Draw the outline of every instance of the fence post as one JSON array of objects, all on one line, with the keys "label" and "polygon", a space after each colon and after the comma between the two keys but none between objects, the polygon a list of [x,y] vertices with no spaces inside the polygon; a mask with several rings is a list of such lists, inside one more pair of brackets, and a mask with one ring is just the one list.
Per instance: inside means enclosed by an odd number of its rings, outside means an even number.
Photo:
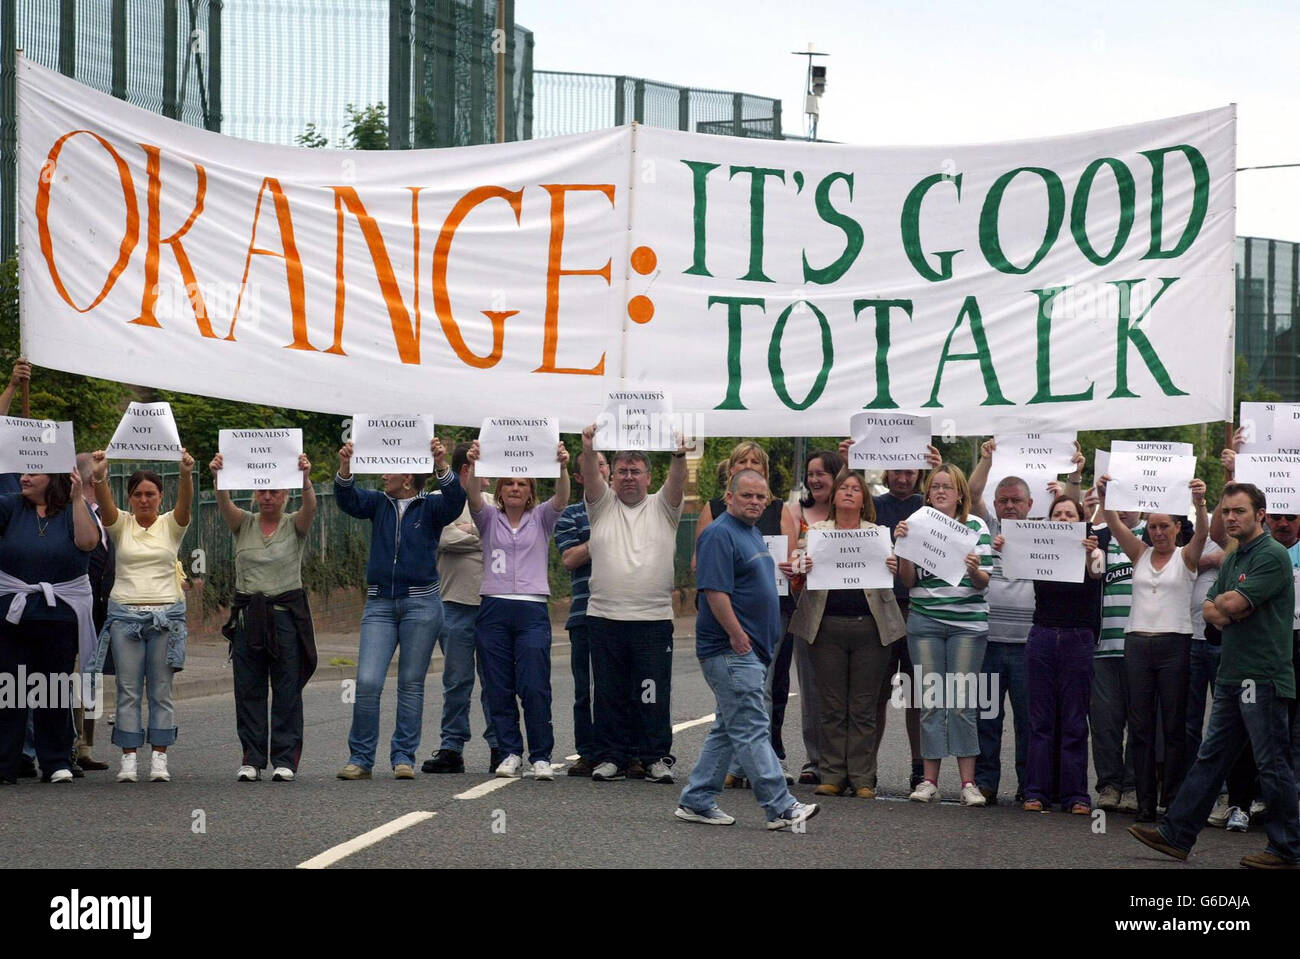
[{"label": "fence post", "polygon": [[[484,29],[489,22],[484,0],[472,0],[472,25],[470,47],[467,52],[470,64],[469,145],[475,145],[490,142],[486,135],[487,105],[485,94],[487,87],[487,77],[484,60],[491,53],[490,41],[486,46],[483,42]],[[460,36],[458,32],[456,44],[460,44]]]},{"label": "fence post", "polygon": [[223,117],[221,95],[222,84],[221,61],[222,54],[221,45],[222,38],[221,27],[223,8],[223,0],[209,0],[208,24],[207,29],[208,112],[206,128],[215,132],[220,132]]},{"label": "fence post", "polygon": [[523,126],[522,139],[529,140],[533,138],[533,84],[534,80],[533,55],[534,38],[532,31],[526,31],[522,67],[524,73],[522,86],[523,94]]},{"label": "fence post", "polygon": [[127,33],[126,0],[113,0],[111,14],[111,94],[116,98],[125,100],[127,96],[127,58],[126,51]]},{"label": "fence post", "polygon": [[163,77],[162,112],[164,116],[176,120],[181,118],[177,96],[177,36],[179,20],[177,0],[164,0],[163,11],[163,28],[161,38],[162,47]]},{"label": "fence post", "polygon": [[644,123],[645,82],[643,78],[636,78],[634,85],[634,121],[640,123]]},{"label": "fence post", "polygon": [[678,120],[678,130],[690,132],[690,88],[683,87],[679,89]]},{"label": "fence post", "polygon": [[59,11],[59,70],[64,76],[75,77],[76,47],[76,0],[60,0]]},{"label": "fence post", "polygon": [[743,124],[743,95],[739,93],[733,93],[733,135],[738,137],[745,136]]},{"label": "fence post", "polygon": [[778,99],[773,101],[773,126],[772,135],[774,139],[783,139],[782,108],[782,101]]},{"label": "fence post", "polygon": [[624,125],[626,121],[625,116],[626,111],[625,98],[625,89],[627,77],[623,76],[615,77],[615,103],[614,107],[615,113],[614,126],[620,126]]},{"label": "fence post", "polygon": [[390,150],[410,149],[411,17],[410,0],[389,0],[389,35],[388,146]]}]

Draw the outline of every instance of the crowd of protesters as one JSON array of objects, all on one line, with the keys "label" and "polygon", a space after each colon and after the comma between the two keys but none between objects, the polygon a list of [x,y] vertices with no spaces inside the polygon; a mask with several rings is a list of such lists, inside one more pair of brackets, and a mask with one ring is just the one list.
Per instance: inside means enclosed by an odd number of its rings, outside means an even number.
[{"label": "crowd of protesters", "polygon": [[[696,527],[697,657],[717,701],[716,719],[676,809],[682,821],[718,825],[736,821],[716,805],[723,789],[749,787],[773,829],[800,826],[819,811],[790,792],[797,779],[818,797],[876,798],[878,756],[890,709],[898,705],[912,760],[908,799],[936,803],[943,758],[955,758],[962,806],[997,804],[1007,704],[1015,741],[1014,803],[1029,812],[1133,812],[1135,838],[1181,860],[1206,822],[1245,832],[1252,813],[1263,819],[1269,847],[1242,862],[1279,868],[1300,862],[1296,791],[1297,725],[1293,571],[1300,568],[1300,520],[1270,511],[1258,488],[1233,481],[1234,450],[1221,455],[1228,481],[1212,509],[1202,480],[1191,481],[1192,517],[1107,510],[1108,475],[1083,490],[1084,455],[1038,516],[1083,525],[1084,582],[1012,579],[1003,571],[1004,523],[1029,518],[1035,494],[1026,478],[1003,476],[985,503],[994,443],[989,440],[970,477],[930,447],[928,470],[886,470],[880,495],[848,464],[851,442],[806,457],[803,494],[784,504],[770,489],[768,453],[753,440],[736,446],[721,472],[725,491],[707,504]],[[476,677],[494,776],[554,779],[548,559],[552,539],[574,586],[569,618],[576,759],[566,773],[603,783],[631,778],[668,785],[676,780],[671,710],[676,542],[686,489],[686,447],[673,451],[663,485],[651,493],[651,456],[639,451],[597,452],[594,425],[583,432],[571,505],[568,449],[560,443],[554,495],[542,500],[535,479],[501,478],[491,492],[477,475],[478,441],[447,451],[436,437],[429,443],[435,474],[385,474],[380,489],[363,489],[351,474],[352,443],[342,447],[333,489],[340,509],[372,524],[354,705],[342,780],[368,780],[377,762],[381,694],[391,661],[397,654],[396,721],[387,757],[394,777],[414,780],[424,714],[424,687],[435,643],[442,646],[444,703],[438,747],[420,768],[428,774],[462,774]],[[168,510],[160,476],[142,469],[127,478],[124,509],[114,500],[104,451],[94,451],[69,474],[9,474],[0,484],[0,674],[116,675],[117,782],[138,782],[137,753],[150,745],[149,780],[166,782],[178,727],[171,680],[185,660],[186,603],[177,552],[190,522],[194,460],[183,452],[175,501]],[[252,513],[218,491],[217,506],[234,539],[235,595],[225,632],[231,643],[241,781],[295,779],[303,747],[303,689],[317,664],[311,614],[300,568],[317,503],[303,455],[301,506],[287,514],[288,491],[258,491]],[[811,588],[808,532],[883,528],[897,545],[926,506],[974,532],[958,583],[892,552],[884,562],[894,588]],[[0,785],[35,771],[47,782],[65,782],[108,765],[93,757],[94,723],[61,703],[0,707]],[[804,763],[792,774],[782,730],[793,663],[799,687]],[[979,676],[991,702],[957,701],[950,680],[923,702],[912,679]],[[1,414],[32,371],[20,360],[0,401]],[[1098,780],[1087,782],[1089,741]],[[777,597],[778,569],[790,588]]]}]

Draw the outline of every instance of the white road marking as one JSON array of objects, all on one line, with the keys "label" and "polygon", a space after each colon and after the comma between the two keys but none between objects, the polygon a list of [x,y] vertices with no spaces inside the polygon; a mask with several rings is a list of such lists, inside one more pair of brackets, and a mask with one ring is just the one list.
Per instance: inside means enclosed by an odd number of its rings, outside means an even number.
[{"label": "white road marking", "polygon": [[430,811],[415,811],[407,814],[331,848],[318,855],[299,864],[296,868],[309,869],[324,869],[352,854],[377,843],[409,827],[432,818],[437,813]]},{"label": "white road marking", "polygon": [[575,754],[564,757],[568,762],[575,762],[581,758],[579,754]]},{"label": "white road marking", "polygon": [[452,798],[460,800],[468,800],[480,798],[498,789],[505,787],[518,780],[514,778],[494,778],[478,785],[464,792],[457,794]]},{"label": "white road marking", "polygon": [[716,718],[716,714],[709,714],[697,719],[676,724],[671,728],[674,734],[692,727],[713,723]]}]

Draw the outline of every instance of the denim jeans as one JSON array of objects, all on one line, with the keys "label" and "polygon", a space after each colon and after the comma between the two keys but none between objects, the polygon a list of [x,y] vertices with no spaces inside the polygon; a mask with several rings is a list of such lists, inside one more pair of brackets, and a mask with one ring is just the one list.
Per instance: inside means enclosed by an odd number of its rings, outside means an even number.
[{"label": "denim jeans", "polygon": [[582,624],[576,624],[568,630],[570,641],[570,662],[575,691],[573,713],[575,748],[581,758],[590,759],[596,751],[592,710],[592,680],[589,632],[584,620]]},{"label": "denim jeans", "polygon": [[1093,663],[1093,678],[1089,718],[1091,728],[1093,761],[1097,776],[1096,792],[1111,787],[1123,792],[1135,789],[1135,778],[1131,735],[1126,745],[1124,734],[1128,712],[1128,687],[1123,655],[1117,656],[1095,656]]},{"label": "denim jeans", "polygon": [[793,656],[796,666],[799,691],[801,726],[806,759],[801,771],[816,773],[819,769],[820,755],[820,724],[817,706],[819,701],[810,644],[793,638]]},{"label": "denim jeans", "polygon": [[443,606],[437,593],[427,596],[393,599],[378,597],[367,598],[361,624],[354,711],[349,737],[350,762],[369,770],[374,764],[378,737],[380,700],[388,668],[395,652],[400,648],[398,672],[396,723],[390,746],[390,764],[414,764],[421,736],[425,684],[434,645],[442,626]]},{"label": "denim jeans", "polygon": [[[1186,718],[1189,681],[1191,635],[1174,633],[1154,635],[1127,633],[1124,658],[1129,694],[1128,724],[1132,740],[1139,814],[1155,815],[1157,806],[1170,806],[1186,771]],[[1157,739],[1163,740],[1163,772],[1158,798],[1156,792]]]},{"label": "denim jeans", "polygon": [[1248,692],[1240,684],[1216,683],[1209,724],[1195,762],[1189,771],[1158,829],[1168,843],[1190,851],[1215,802],[1226,774],[1247,741],[1258,764],[1262,798],[1268,805],[1267,821],[1268,851],[1290,862],[1300,861],[1300,817],[1297,812],[1297,792],[1288,757],[1291,738],[1288,713],[1289,700],[1277,697],[1273,684],[1257,683],[1253,690],[1253,702],[1244,702]]},{"label": "denim jeans", "polygon": [[944,623],[914,611],[907,620],[909,652],[914,663],[912,701],[921,701],[921,745],[923,758],[933,760],[949,757],[977,757],[980,751],[977,724],[978,707],[977,696],[968,695],[978,690],[978,675],[982,667],[987,643],[987,633]]},{"label": "denim jeans", "polygon": [[[794,638],[786,631],[789,624],[790,615],[782,610],[781,617],[782,627],[781,638],[773,651],[771,660],[766,667],[764,692],[765,696],[765,709],[770,718],[772,747],[780,761],[786,759],[781,737],[781,724],[783,720],[789,689],[789,667],[793,657],[791,648]],[[743,774],[737,757],[733,756],[732,766],[728,771],[733,775],[740,778]],[[783,679],[784,685],[784,694],[779,690]],[[783,664],[785,672],[781,672]]]},{"label": "denim jeans", "polygon": [[522,704],[528,739],[529,762],[550,761],[554,743],[551,709],[550,667],[551,629],[547,603],[483,596],[476,625],[477,652],[484,669],[485,685],[493,727],[496,732],[500,749],[507,754],[523,756],[524,748],[516,699]]},{"label": "denim jeans", "polygon": [[[277,608],[274,612],[278,655],[273,659],[265,649],[253,649],[250,645],[242,616],[237,626],[232,645],[232,665],[237,733],[242,747],[242,763],[258,769],[265,768],[269,760],[273,767],[286,767],[296,772],[300,760],[303,737],[303,702],[299,679],[300,648],[292,613]],[[270,721],[268,730],[268,685],[271,693]]]},{"label": "denim jeans", "polygon": [[1046,804],[1058,798],[1063,809],[1068,810],[1075,804],[1091,805],[1087,782],[1088,716],[1096,636],[1091,628],[1051,628],[1034,625],[1030,630],[1025,652],[1030,731],[1025,790],[1025,800],[1037,800]]},{"label": "denim jeans", "polygon": [[[443,601],[444,617],[438,640],[444,659],[442,679],[443,697],[440,748],[462,753],[465,743],[471,739],[470,706],[474,686],[476,666],[475,624],[480,607],[449,601]],[[497,749],[497,740],[489,713],[486,686],[483,680],[483,667],[480,659],[477,666],[481,694],[480,699],[485,724],[484,738],[492,749]]]},{"label": "denim jeans", "polygon": [[980,753],[976,763],[975,780],[977,786],[997,794],[1000,786],[1002,741],[1005,724],[1005,704],[1009,698],[1013,721],[1015,752],[1016,794],[1024,794],[1029,738],[1028,697],[1026,679],[1026,643],[990,642],[987,646],[982,669],[996,698],[996,717],[988,718],[981,714],[977,721]]},{"label": "denim jeans", "polygon": [[595,684],[595,733],[598,754],[592,759],[624,768],[630,758],[639,758],[647,765],[670,755],[672,742],[670,703],[672,664],[673,621],[633,621],[613,620],[588,615],[587,619]]},{"label": "denim jeans", "polygon": [[1189,762],[1194,760],[1202,740],[1206,711],[1207,699],[1212,701],[1213,688],[1221,654],[1221,647],[1194,638],[1191,647],[1186,731],[1187,735],[1186,755]]},{"label": "denim jeans", "polygon": [[[116,715],[112,738],[113,744],[124,749],[137,749],[147,740],[152,746],[168,747],[176,741],[178,731],[172,695],[174,669],[166,663],[170,632],[151,624],[141,625],[137,636],[128,624],[111,618],[108,625],[111,649],[116,671]],[[146,683],[149,702],[149,720],[147,736],[142,721],[142,705]]]},{"label": "denim jeans", "polygon": [[775,820],[796,802],[786,786],[784,775],[770,741],[770,722],[765,706],[766,668],[752,650],[744,655],[725,653],[699,660],[704,676],[716,699],[716,718],[710,730],[699,758],[680,797],[680,806],[702,813],[714,806],[734,757],[738,758],[744,775],[750,782],[756,799],[765,811],[768,822]]}]

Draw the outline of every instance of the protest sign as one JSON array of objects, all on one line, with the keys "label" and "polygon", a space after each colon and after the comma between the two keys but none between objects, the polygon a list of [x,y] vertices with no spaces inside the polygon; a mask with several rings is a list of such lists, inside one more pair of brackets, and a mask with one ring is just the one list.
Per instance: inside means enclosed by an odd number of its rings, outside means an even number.
[{"label": "protest sign", "polygon": [[[75,467],[76,453],[72,422],[0,416],[0,473],[70,473]],[[84,476],[83,481],[89,487],[90,477]]]},{"label": "protest sign", "polygon": [[368,474],[393,472],[427,474],[434,472],[433,458],[430,448],[435,428],[433,414],[376,415],[372,414],[357,414],[352,417],[351,433],[353,445],[350,472]]},{"label": "protest sign", "polygon": [[1269,513],[1300,514],[1300,456],[1281,454],[1243,454],[1236,457],[1235,476],[1236,482],[1253,483],[1264,493]]},{"label": "protest sign", "polygon": [[298,460],[302,450],[302,431],[299,427],[249,430],[219,430],[219,451],[222,457],[222,468],[217,474],[217,486],[218,490],[301,489],[303,485],[303,473],[298,468]]},{"label": "protest sign", "polygon": [[927,506],[912,514],[907,520],[907,535],[896,540],[894,550],[897,556],[910,560],[949,584],[958,584],[966,572],[965,566],[966,556],[976,550],[980,534],[959,521]]},{"label": "protest sign", "polygon": [[1001,553],[1003,572],[1007,579],[1033,579],[1082,584],[1085,576],[1086,552],[1082,544],[1087,535],[1087,523],[1002,520],[1001,527],[1004,543]]},{"label": "protest sign", "polygon": [[777,592],[778,596],[788,596],[790,588],[789,580],[779,567],[780,564],[789,561],[789,545],[788,538],[784,535],[764,535],[763,539],[776,567],[775,573]]},{"label": "protest sign", "polygon": [[524,417],[503,416],[485,418],[479,433],[480,455],[475,467],[475,475],[482,477],[505,477],[509,476],[555,478],[560,475],[560,465],[556,457],[559,440],[559,423],[557,417]]},{"label": "protest sign", "polygon": [[130,402],[105,451],[108,459],[131,460],[180,461],[183,457],[182,448],[170,404],[166,402],[146,403]]},{"label": "protest sign", "polygon": [[809,529],[807,535],[807,550],[813,564],[808,574],[807,585],[809,589],[878,588],[892,588],[893,576],[884,564],[891,551],[890,535],[888,528],[876,526],[867,529],[825,530]]},{"label": "protest sign", "polygon": [[849,468],[854,469],[926,469],[929,465],[927,454],[932,438],[930,417],[896,413],[863,411],[853,415],[850,420],[850,432],[853,442],[849,450]]},{"label": "protest sign", "polygon": [[626,450],[659,451],[677,450],[678,446],[677,433],[680,425],[673,414],[672,399],[667,391],[660,389],[636,389],[632,390],[614,390],[606,392],[603,410],[597,420],[596,449],[609,451]]},{"label": "protest sign", "polygon": [[1163,453],[1119,452],[1112,450],[1107,469],[1111,478],[1106,490],[1106,509],[1118,511],[1160,512],[1178,516],[1188,515],[1191,511],[1191,492],[1188,484],[1195,477],[1196,457],[1192,455],[1180,455]]}]

